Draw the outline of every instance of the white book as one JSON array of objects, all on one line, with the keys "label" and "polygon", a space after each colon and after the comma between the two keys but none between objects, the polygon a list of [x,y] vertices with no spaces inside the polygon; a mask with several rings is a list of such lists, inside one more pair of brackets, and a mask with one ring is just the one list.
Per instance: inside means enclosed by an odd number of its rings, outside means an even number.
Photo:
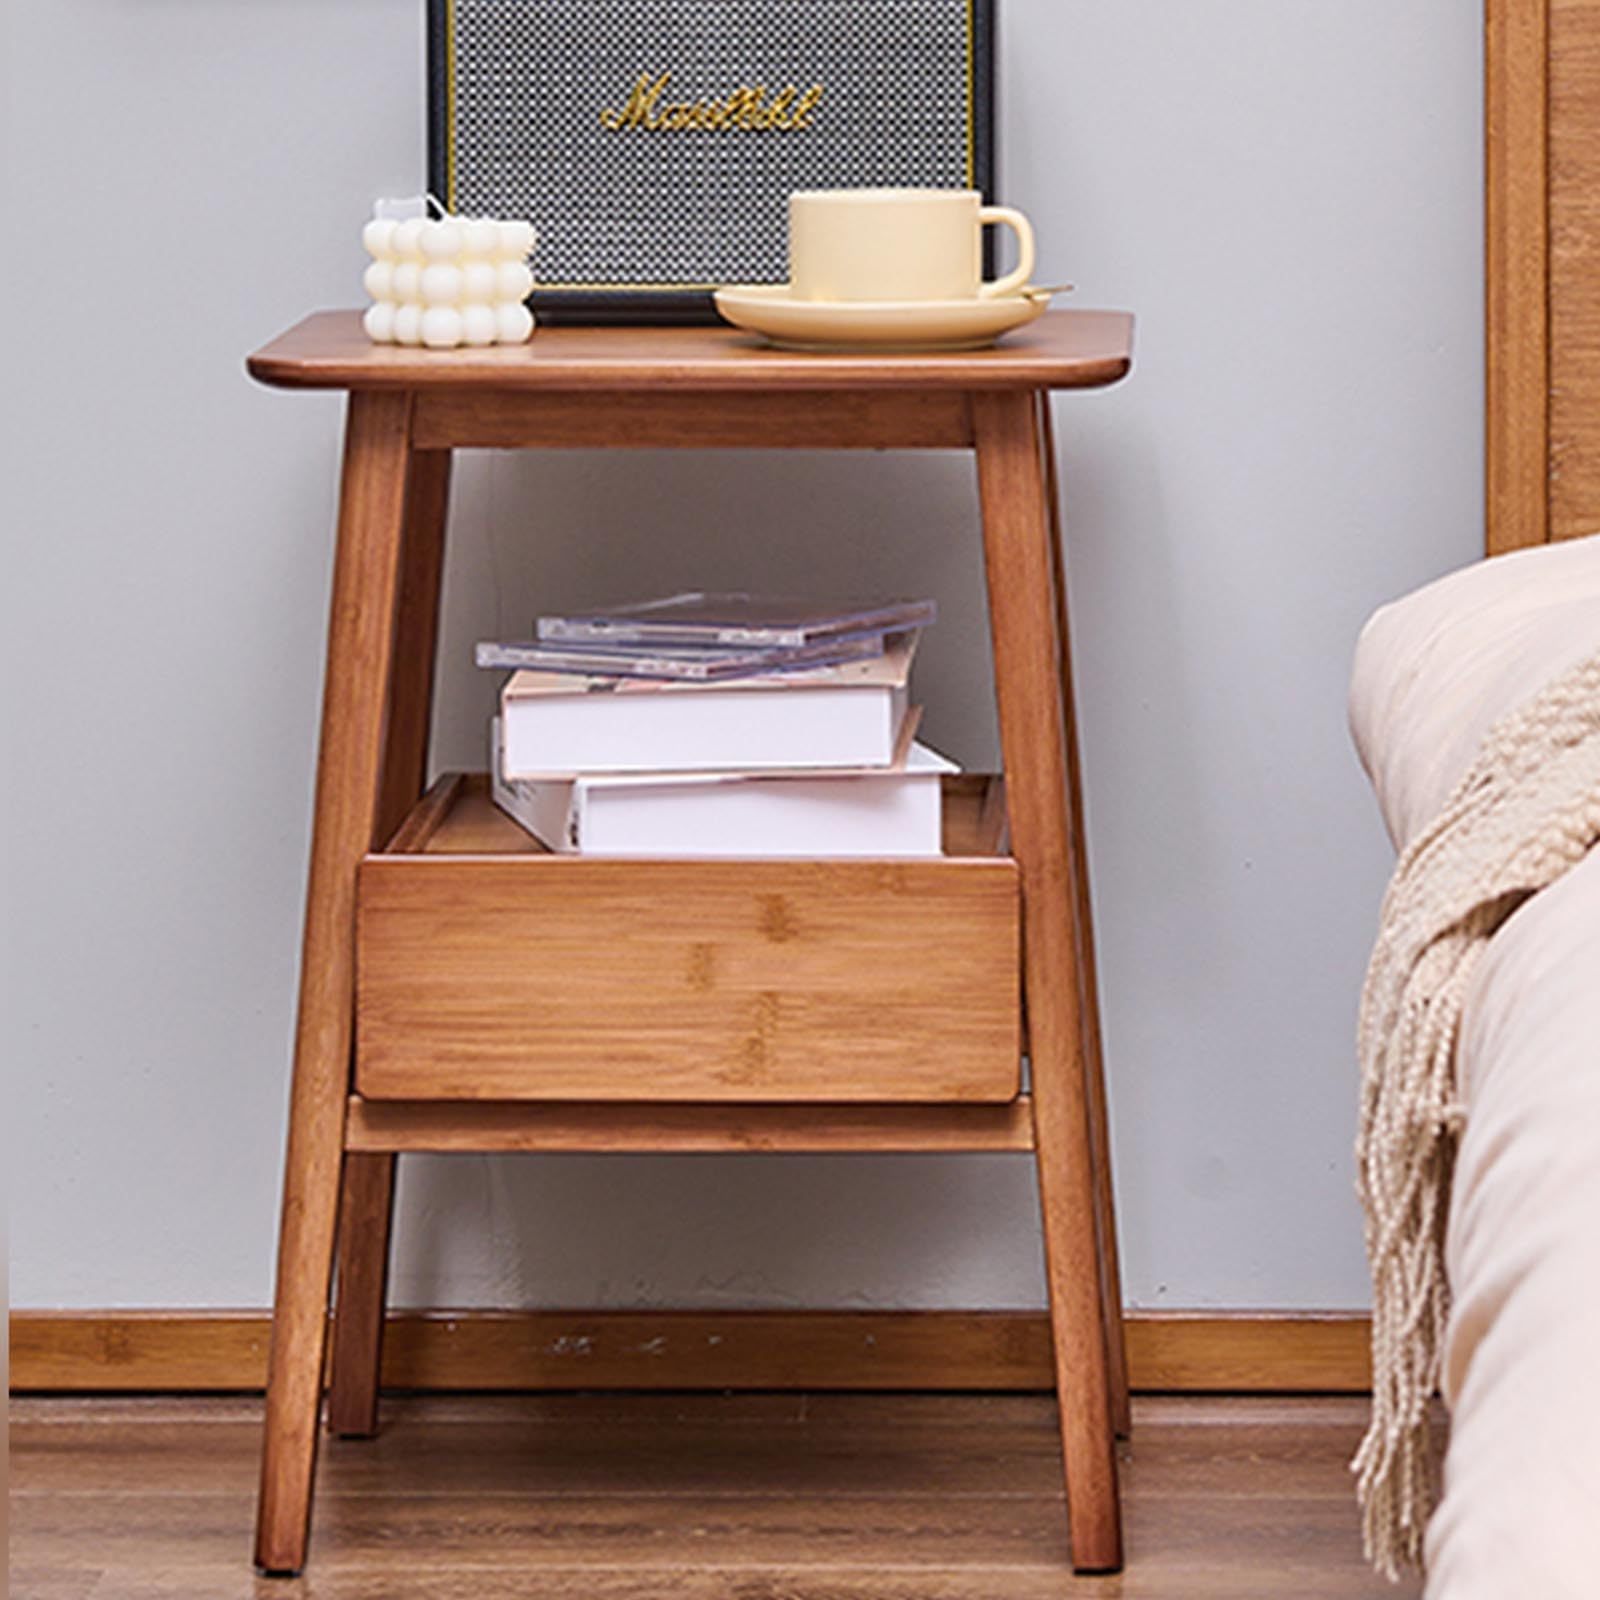
[{"label": "white book", "polygon": [[802,672],[708,684],[586,677],[550,672],[518,671],[507,683],[500,697],[505,776],[515,778],[634,772],[724,772],[743,769],[824,769],[891,766],[908,708],[907,682],[914,635],[897,635],[883,655]]},{"label": "white book", "polygon": [[706,857],[781,857],[936,856],[941,853],[942,775],[960,769],[932,749],[913,743],[900,770],[824,774],[637,774],[538,780],[507,779],[497,761],[490,766],[494,802],[553,851],[598,856]]}]

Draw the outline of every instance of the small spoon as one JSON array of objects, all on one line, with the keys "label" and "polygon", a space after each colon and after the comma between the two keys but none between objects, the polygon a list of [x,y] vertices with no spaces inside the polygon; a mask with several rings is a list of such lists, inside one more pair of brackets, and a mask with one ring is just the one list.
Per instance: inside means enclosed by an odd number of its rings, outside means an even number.
[{"label": "small spoon", "polygon": [[1054,295],[1071,291],[1075,289],[1075,285],[1068,283],[1040,286],[1030,285],[1025,287],[1018,291],[1023,297],[1031,299],[1048,299]]}]

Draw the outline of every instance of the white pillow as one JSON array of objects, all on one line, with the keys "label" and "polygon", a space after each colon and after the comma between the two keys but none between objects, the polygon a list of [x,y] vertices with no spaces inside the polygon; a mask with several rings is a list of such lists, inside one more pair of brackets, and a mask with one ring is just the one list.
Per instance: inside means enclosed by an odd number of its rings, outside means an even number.
[{"label": "white pillow", "polygon": [[1357,647],[1350,697],[1350,728],[1397,850],[1433,819],[1473,760],[1483,736],[1494,722],[1588,653],[1600,648],[1600,534],[1503,555],[1452,573],[1377,611],[1364,628]]}]

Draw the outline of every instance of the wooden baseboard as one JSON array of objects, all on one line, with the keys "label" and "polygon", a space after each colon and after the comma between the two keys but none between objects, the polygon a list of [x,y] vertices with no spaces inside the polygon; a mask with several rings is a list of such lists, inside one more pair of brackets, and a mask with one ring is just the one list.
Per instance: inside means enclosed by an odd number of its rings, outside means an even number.
[{"label": "wooden baseboard", "polygon": [[[865,1313],[816,1311],[467,1311],[394,1313],[388,1322],[382,1371],[385,1387],[416,1390],[785,1389],[1031,1391],[1051,1388],[1052,1374],[1047,1320],[1042,1313],[915,1311]],[[251,1391],[264,1382],[270,1323],[264,1312],[16,1312],[10,1318],[12,1392]],[[1367,1317],[1351,1313],[1132,1313],[1126,1326],[1132,1387],[1145,1392],[1364,1392],[1370,1385]]]}]

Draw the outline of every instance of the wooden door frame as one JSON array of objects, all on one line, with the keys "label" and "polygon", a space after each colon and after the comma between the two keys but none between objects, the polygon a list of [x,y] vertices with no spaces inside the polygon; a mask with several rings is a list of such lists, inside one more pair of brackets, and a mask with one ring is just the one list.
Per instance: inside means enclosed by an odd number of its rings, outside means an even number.
[{"label": "wooden door frame", "polygon": [[1548,98],[1549,0],[1485,0],[1485,501],[1486,553],[1492,555],[1547,542],[1550,537],[1549,475],[1550,291],[1549,271]]}]

